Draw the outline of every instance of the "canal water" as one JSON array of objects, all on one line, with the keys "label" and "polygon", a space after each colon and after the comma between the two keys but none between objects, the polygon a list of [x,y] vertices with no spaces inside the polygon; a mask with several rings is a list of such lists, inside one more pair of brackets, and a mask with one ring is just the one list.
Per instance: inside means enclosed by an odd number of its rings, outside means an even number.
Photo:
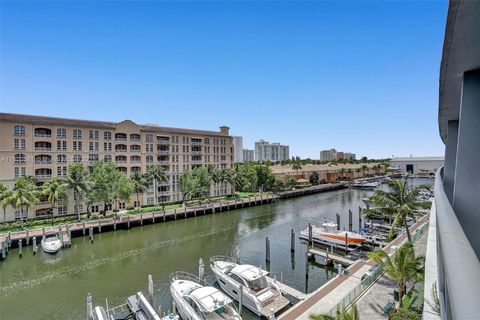
[{"label": "canal water", "polygon": [[[36,256],[32,256],[31,247],[24,248],[23,258],[19,258],[17,249],[10,250],[7,260],[0,263],[0,319],[86,319],[86,293],[92,293],[95,305],[105,305],[105,299],[111,307],[124,303],[126,297],[140,291],[147,293],[147,277],[150,273],[154,279],[155,307],[161,304],[164,310],[171,308],[168,279],[169,274],[176,271],[185,271],[198,274],[198,258],[203,257],[206,267],[207,281],[213,282],[212,274],[208,266],[209,257],[216,255],[231,255],[238,246],[242,261],[265,268],[265,236],[269,237],[271,244],[271,256],[270,271],[279,278],[281,274],[285,283],[303,292],[311,292],[336,275],[335,270],[310,262],[307,281],[305,259],[306,247],[298,239],[299,232],[307,227],[309,222],[319,224],[322,217],[333,221],[337,212],[341,215],[342,228],[348,221],[348,208],[353,210],[353,228],[358,229],[358,208],[362,203],[361,198],[371,195],[371,191],[346,189],[278,201],[271,204],[146,226],[95,235],[95,240],[93,244],[86,237],[73,238],[71,248],[63,250],[53,257],[40,251]],[[292,254],[290,250],[290,229],[296,232],[296,251]],[[253,314],[244,309],[244,319],[254,319]]]}]

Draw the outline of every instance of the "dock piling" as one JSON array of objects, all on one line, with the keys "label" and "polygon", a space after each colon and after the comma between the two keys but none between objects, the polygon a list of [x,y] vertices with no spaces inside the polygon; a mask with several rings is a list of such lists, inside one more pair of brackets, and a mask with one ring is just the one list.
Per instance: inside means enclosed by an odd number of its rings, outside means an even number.
[{"label": "dock piling", "polygon": [[101,233],[101,221],[99,218],[98,223],[98,232]]},{"label": "dock piling", "polygon": [[313,247],[313,229],[311,223],[309,223],[308,228],[308,238],[309,236],[308,241],[309,241],[308,243],[310,247]]},{"label": "dock piling", "polygon": [[22,258],[23,252],[22,248],[23,244],[23,240],[21,239],[19,239],[18,243],[19,253],[19,257]]},{"label": "dock piling", "polygon": [[154,305],[154,291],[152,275],[149,274],[148,277],[148,287],[149,299],[152,306]]},{"label": "dock piling", "polygon": [[89,229],[89,237],[92,244],[94,242],[93,235],[93,229],[91,226]]},{"label": "dock piling", "polygon": [[336,220],[337,226],[337,230],[340,230],[340,216],[337,212],[336,215]]},{"label": "dock piling", "polygon": [[7,243],[8,247],[11,247],[11,233],[9,230],[7,237],[8,241],[7,239]]},{"label": "dock piling", "polygon": [[184,210],[184,216],[186,219],[187,215],[187,210],[185,205]]},{"label": "dock piling", "polygon": [[92,294],[90,293],[88,293],[87,296],[86,306],[87,310],[87,320],[91,320],[92,318],[93,307]]},{"label": "dock piling", "polygon": [[199,261],[199,267],[198,274],[199,274],[199,278],[202,282],[204,280],[205,268],[205,266],[202,258],[200,256]]},{"label": "dock piling", "polygon": [[130,217],[128,214],[127,219],[127,228],[130,229]]},{"label": "dock piling", "polygon": [[36,238],[35,235],[32,239],[32,243],[33,249],[32,247],[33,255],[36,255],[38,248],[36,242]]},{"label": "dock piling", "polygon": [[3,240],[1,243],[1,257],[2,259],[6,259],[6,240]]},{"label": "dock piling", "polygon": [[359,232],[362,227],[362,209],[360,205],[359,208],[359,230]]},{"label": "dock piling", "polygon": [[176,211],[177,211],[175,207],[174,211],[174,215],[175,221],[177,219],[177,215]]},{"label": "dock piling", "polygon": [[113,218],[114,230],[116,230],[116,223],[117,223],[115,218]]},{"label": "dock piling", "polygon": [[268,262],[272,261],[270,259],[270,242],[268,237],[266,237],[266,261]]},{"label": "dock piling", "polygon": [[85,222],[84,220],[82,224],[83,226],[83,236],[87,235],[86,234],[86,229]]},{"label": "dock piling", "polygon": [[293,229],[291,229],[291,252],[294,252],[295,250],[295,234]]},{"label": "dock piling", "polygon": [[239,315],[243,314],[242,313],[243,301],[243,286],[240,286],[239,297]]},{"label": "dock piling", "polygon": [[166,213],[164,209],[163,211],[163,220],[165,223],[166,219]]},{"label": "dock piling", "polygon": [[348,253],[348,235],[349,234],[345,233],[345,257]]},{"label": "dock piling", "polygon": [[349,209],[349,230],[351,233],[352,229],[352,226],[353,214],[351,209]]},{"label": "dock piling", "polygon": [[26,232],[26,245],[29,245],[30,240],[29,235],[29,229],[27,229]]},{"label": "dock piling", "polygon": [[152,224],[155,224],[155,212],[153,212],[152,215]]}]

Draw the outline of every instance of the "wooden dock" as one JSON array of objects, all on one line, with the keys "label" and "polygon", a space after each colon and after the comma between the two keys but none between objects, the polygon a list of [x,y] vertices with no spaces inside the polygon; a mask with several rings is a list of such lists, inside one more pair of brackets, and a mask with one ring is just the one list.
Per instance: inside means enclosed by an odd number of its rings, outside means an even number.
[{"label": "wooden dock", "polygon": [[271,195],[264,195],[248,198],[222,201],[205,205],[180,208],[153,212],[125,215],[120,214],[116,217],[107,218],[95,220],[84,221],[44,228],[32,229],[4,234],[0,234],[0,260],[5,259],[8,255],[8,249],[32,245],[34,237],[38,246],[44,234],[51,231],[58,232],[63,239],[64,246],[70,246],[72,237],[88,236],[94,242],[94,235],[103,232],[113,231],[119,229],[129,229],[132,227],[164,222],[171,220],[183,219],[193,217],[199,215],[214,214],[241,208],[255,206],[270,203],[276,200],[278,197]]},{"label": "wooden dock", "polygon": [[343,265],[351,265],[356,262],[354,261],[346,258],[334,253],[328,253],[319,249],[311,248],[307,252],[315,256],[319,256],[323,257],[327,259],[330,259],[337,262],[342,264]]},{"label": "wooden dock", "polygon": [[267,277],[270,280],[275,282],[283,293],[296,299],[300,301],[306,299],[307,295],[307,294],[304,293],[279,281],[278,280]]}]

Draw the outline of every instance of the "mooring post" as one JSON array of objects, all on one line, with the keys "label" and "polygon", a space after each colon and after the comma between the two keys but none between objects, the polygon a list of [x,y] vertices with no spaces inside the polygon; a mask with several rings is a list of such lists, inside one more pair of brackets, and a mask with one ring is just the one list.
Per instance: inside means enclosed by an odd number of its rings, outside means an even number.
[{"label": "mooring post", "polygon": [[71,238],[72,240],[71,234],[71,230],[69,226],[67,226],[67,232],[69,241],[69,245],[71,245],[71,240],[72,242]]},{"label": "mooring post", "polygon": [[140,224],[143,225],[143,213],[140,213]]},{"label": "mooring post", "polygon": [[295,234],[293,229],[291,229],[291,251],[294,252],[295,250]]},{"label": "mooring post", "polygon": [[349,209],[349,230],[351,233],[352,229],[352,224],[353,216],[352,211],[353,210]]},{"label": "mooring post", "polygon": [[362,209],[360,205],[358,209],[359,209],[359,232],[362,227],[362,215],[361,217],[362,213]]},{"label": "mooring post", "polygon": [[199,263],[198,276],[201,281],[203,281],[204,280],[205,266],[202,258],[200,256],[199,261]]},{"label": "mooring post", "polygon": [[[60,238],[62,246],[63,248],[64,242],[64,236],[63,231],[60,231],[59,235],[60,233]],[[59,230],[61,230],[61,227],[59,227]]]},{"label": "mooring post", "polygon": [[29,245],[29,239],[30,241],[29,234],[29,229],[27,229],[26,232],[26,245]]},{"label": "mooring post", "polygon": [[19,239],[18,243],[19,251],[19,257],[21,258],[23,254],[22,249],[23,243],[22,239]]},{"label": "mooring post", "polygon": [[347,249],[348,245],[348,235],[346,231],[345,234],[345,257],[348,253]]},{"label": "mooring post", "polygon": [[308,283],[309,269],[309,264],[308,253],[309,252],[305,253],[305,270],[306,280]]},{"label": "mooring post", "polygon": [[239,290],[239,314],[241,317],[242,312],[243,302],[243,287],[242,284],[239,288],[240,292]]},{"label": "mooring post", "polygon": [[313,246],[313,225],[310,223],[309,222],[308,228],[309,244],[312,248]]},{"label": "mooring post", "polygon": [[117,219],[113,218],[114,230],[116,230],[116,220]]},{"label": "mooring post", "polygon": [[9,230],[7,237],[8,241],[7,242],[8,247],[11,247],[11,233]]},{"label": "mooring post", "polygon": [[166,213],[164,208],[163,213],[163,220],[165,223],[166,219]]},{"label": "mooring post", "polygon": [[36,255],[38,249],[36,241],[36,237],[34,236],[32,239],[33,255]]},{"label": "mooring post", "polygon": [[268,237],[266,237],[266,261],[268,262],[272,261],[270,259],[270,242]]},{"label": "mooring post", "polygon": [[155,222],[155,212],[153,212],[152,215],[152,224],[156,223]]},{"label": "mooring post", "polygon": [[88,293],[87,296],[87,307],[86,305],[87,311],[87,320],[91,320],[92,319],[93,305],[92,297],[91,293]]},{"label": "mooring post", "polygon": [[127,228],[130,229],[130,217],[128,214],[127,219]]},{"label": "mooring post", "polygon": [[211,204],[212,214],[215,214],[215,203],[213,203]]},{"label": "mooring post", "polygon": [[94,242],[93,235],[93,227],[89,227],[89,237],[92,244]]},{"label": "mooring post", "polygon": [[174,211],[174,215],[175,221],[177,218],[177,216],[176,211],[177,211],[175,207]]},{"label": "mooring post", "polygon": [[4,240],[6,239],[2,240],[1,245],[1,257],[2,259],[6,259],[6,240]]},{"label": "mooring post", "polygon": [[98,223],[98,231],[100,234],[101,230],[101,221],[99,218]]},{"label": "mooring post", "polygon": [[152,306],[154,305],[154,291],[152,275],[149,274],[148,277],[148,287],[149,299]]},{"label": "mooring post", "polygon": [[42,237],[45,237],[45,227],[43,227],[42,230]]},{"label": "mooring post", "polygon": [[185,205],[184,210],[184,216],[186,219],[187,215],[187,209]]},{"label": "mooring post", "polygon": [[86,224],[84,220],[82,224],[83,226],[83,236],[87,235],[86,234]]},{"label": "mooring post", "polygon": [[336,214],[337,229],[338,230],[340,230],[340,216],[337,212]]}]

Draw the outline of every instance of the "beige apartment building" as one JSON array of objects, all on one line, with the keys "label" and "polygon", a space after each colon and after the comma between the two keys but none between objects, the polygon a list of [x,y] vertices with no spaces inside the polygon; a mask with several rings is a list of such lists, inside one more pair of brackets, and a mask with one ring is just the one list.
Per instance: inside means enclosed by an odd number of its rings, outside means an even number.
[{"label": "beige apartment building", "polygon": [[[16,114],[0,113],[0,182],[12,188],[16,179],[26,175],[34,176],[40,181],[46,181],[54,177],[66,176],[68,164],[81,162],[90,171],[95,161],[113,161],[121,171],[129,175],[134,172],[145,173],[149,165],[161,165],[170,179],[158,186],[159,202],[167,203],[183,200],[179,184],[179,178],[182,172],[197,167],[212,165],[219,169],[231,168],[233,163],[233,146],[228,127],[222,126],[219,131],[211,131],[162,127],[154,124],[141,125],[128,120],[116,123],[112,122],[94,121]],[[40,217],[50,215],[51,205],[42,198],[39,204],[29,209],[28,218]],[[67,206],[57,208],[53,214],[72,214],[87,211],[83,204],[77,209],[71,195]],[[232,189],[227,183],[212,186],[211,194],[217,196],[231,193]],[[153,185],[140,199],[142,205],[155,203]],[[20,212],[8,207],[6,221],[20,219]],[[131,203],[120,203],[121,209],[136,205],[133,196]],[[99,205],[92,206],[91,211],[98,211],[104,209]]]}]

